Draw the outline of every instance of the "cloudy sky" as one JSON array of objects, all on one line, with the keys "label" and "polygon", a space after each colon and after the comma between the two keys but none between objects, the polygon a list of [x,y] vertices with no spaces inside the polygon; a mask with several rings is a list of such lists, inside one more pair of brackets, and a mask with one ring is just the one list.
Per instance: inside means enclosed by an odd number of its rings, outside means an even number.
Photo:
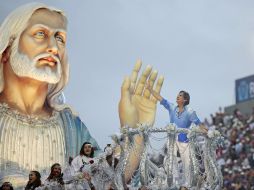
[{"label": "cloudy sky", "polygon": [[[110,140],[109,135],[119,131],[118,106],[120,95],[120,87],[124,76],[129,75],[137,59],[143,59],[143,67],[149,64],[165,77],[164,85],[161,94],[166,98],[174,102],[178,91],[184,89],[190,92],[191,98],[191,106],[202,119],[217,111],[219,106],[223,107],[234,104],[234,80],[240,78],[254,74],[254,1],[250,0],[243,1],[231,0],[194,0],[190,1],[176,0],[74,0],[70,1],[52,0],[46,0],[41,2],[63,9],[67,14],[69,20],[68,31],[68,51],[71,70],[69,83],[65,91],[67,101],[78,113],[100,145],[104,147]],[[7,16],[10,11],[21,5],[32,1],[24,0],[15,1],[11,0],[1,0],[0,13],[0,23]],[[159,104],[156,119],[156,127],[162,127],[168,123],[168,114]]]}]

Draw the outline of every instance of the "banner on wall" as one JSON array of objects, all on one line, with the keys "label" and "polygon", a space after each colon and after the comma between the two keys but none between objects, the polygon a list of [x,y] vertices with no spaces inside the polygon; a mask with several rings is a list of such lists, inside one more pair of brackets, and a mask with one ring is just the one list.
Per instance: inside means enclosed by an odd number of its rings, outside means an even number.
[{"label": "banner on wall", "polygon": [[239,79],[238,78],[235,82],[235,89],[236,99],[236,103],[238,103],[250,100],[250,99],[254,99],[254,75],[252,75],[250,76]]}]

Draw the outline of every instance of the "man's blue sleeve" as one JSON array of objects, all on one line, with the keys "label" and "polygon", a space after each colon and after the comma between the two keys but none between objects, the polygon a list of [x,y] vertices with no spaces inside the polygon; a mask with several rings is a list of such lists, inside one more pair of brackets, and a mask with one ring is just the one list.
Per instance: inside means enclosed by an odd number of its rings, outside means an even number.
[{"label": "man's blue sleeve", "polygon": [[168,102],[167,100],[163,98],[160,102],[160,104],[164,106],[168,111],[172,111],[173,109],[173,104]]},{"label": "man's blue sleeve", "polygon": [[194,110],[191,114],[190,119],[191,122],[197,125],[200,125],[201,123],[201,122],[197,116],[195,111]]}]

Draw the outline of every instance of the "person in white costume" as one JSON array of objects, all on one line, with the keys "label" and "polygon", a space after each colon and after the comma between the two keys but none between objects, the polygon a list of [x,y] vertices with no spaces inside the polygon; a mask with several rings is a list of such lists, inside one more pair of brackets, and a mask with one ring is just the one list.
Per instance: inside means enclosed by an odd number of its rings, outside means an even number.
[{"label": "person in white costume", "polygon": [[74,171],[74,176],[72,177],[76,178],[77,176],[81,178],[82,177],[86,180],[90,188],[93,189],[94,187],[94,186],[91,180],[92,170],[93,164],[96,164],[94,158],[93,160],[94,154],[94,150],[91,143],[89,142],[85,142],[82,146],[80,150],[80,154],[73,159],[71,163],[72,168]]}]

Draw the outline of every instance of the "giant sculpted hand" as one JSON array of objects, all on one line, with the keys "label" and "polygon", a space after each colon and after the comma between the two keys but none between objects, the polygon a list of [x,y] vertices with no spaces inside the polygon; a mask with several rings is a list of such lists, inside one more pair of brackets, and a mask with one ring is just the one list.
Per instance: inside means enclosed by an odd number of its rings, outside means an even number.
[{"label": "giant sculpted hand", "polygon": [[156,83],[158,72],[156,71],[152,71],[152,66],[147,66],[138,80],[138,74],[142,64],[141,61],[137,61],[130,77],[126,77],[122,85],[121,90],[121,98],[119,104],[119,114],[121,126],[127,126],[135,128],[138,123],[147,124],[153,124],[155,119],[156,107],[157,100],[151,95],[150,91],[145,88],[146,81],[153,87],[156,81],[155,89],[156,92],[160,93],[164,78],[160,76]]}]

